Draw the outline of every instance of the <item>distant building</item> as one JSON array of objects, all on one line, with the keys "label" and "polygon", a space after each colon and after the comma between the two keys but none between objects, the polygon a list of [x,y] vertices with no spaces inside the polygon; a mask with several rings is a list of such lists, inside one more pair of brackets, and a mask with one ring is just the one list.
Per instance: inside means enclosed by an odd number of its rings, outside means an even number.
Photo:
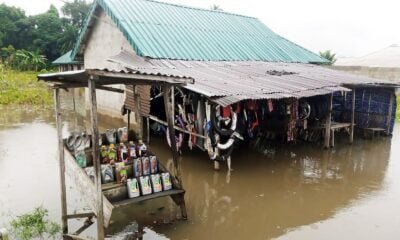
[{"label": "distant building", "polygon": [[364,75],[376,78],[385,79],[400,82],[400,45],[394,44],[388,47],[361,57],[340,58],[335,62],[334,67],[336,69],[348,71],[357,74]]}]

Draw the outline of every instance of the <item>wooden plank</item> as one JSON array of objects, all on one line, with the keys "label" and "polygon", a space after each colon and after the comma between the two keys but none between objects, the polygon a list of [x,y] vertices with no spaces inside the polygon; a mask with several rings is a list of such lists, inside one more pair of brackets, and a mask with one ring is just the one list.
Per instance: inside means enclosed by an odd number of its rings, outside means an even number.
[{"label": "wooden plank", "polygon": [[97,108],[97,102],[96,95],[95,80],[92,75],[88,80],[90,106],[91,129],[92,131],[92,150],[94,170],[95,174],[94,175],[94,179],[96,191],[95,195],[96,197],[96,208],[95,212],[97,217],[97,233],[98,239],[104,239],[104,221],[103,200],[103,196],[101,186],[101,166],[99,152],[100,152],[99,145],[99,133],[98,129]]},{"label": "wooden plank", "polygon": [[55,105],[56,125],[57,129],[58,141],[58,146],[59,168],[60,180],[61,202],[61,212],[62,223],[61,225],[63,234],[68,233],[67,209],[66,189],[65,176],[65,163],[64,148],[62,134],[62,125],[61,112],[61,108],[60,89],[55,89],[54,91]]},{"label": "wooden plank", "polygon": [[[94,213],[96,214],[96,188],[93,182],[86,173],[76,162],[74,158],[70,152],[65,149],[64,152],[65,156],[66,172],[79,194]],[[108,227],[111,218],[113,207],[111,203],[103,195],[103,203],[104,223],[104,227]]]},{"label": "wooden plank", "polygon": [[135,111],[136,122],[139,129],[137,130],[139,130],[138,134],[138,138],[141,139],[143,138],[143,122],[141,112],[141,102],[140,95],[138,91],[137,86],[135,86],[133,87],[134,91]]},{"label": "wooden plank", "polygon": [[326,118],[325,129],[324,146],[326,149],[330,147],[330,141],[331,125],[332,107],[333,94],[329,94],[328,97],[328,113]]},{"label": "wooden plank", "polygon": [[352,94],[352,99],[351,116],[351,120],[350,133],[349,140],[350,144],[352,144],[354,140],[354,128],[355,124],[354,126],[355,118],[355,99],[356,91],[357,90],[353,89]]},{"label": "wooden plank", "polygon": [[147,195],[129,199],[121,200],[123,201],[112,202],[115,208],[135,203],[137,203],[141,202],[158,198],[168,196],[179,194],[182,194],[186,191],[179,189],[171,189],[173,190],[164,191]]},{"label": "wooden plank", "polygon": [[392,93],[391,92],[390,99],[388,113],[387,117],[386,130],[386,135],[390,135],[390,129],[392,117],[393,110],[393,106],[395,97],[396,96]]},{"label": "wooden plank", "polygon": [[92,217],[96,215],[92,212],[88,212],[90,213],[83,213],[73,214],[67,215],[67,219],[71,219],[82,218]]},{"label": "wooden plank", "polygon": [[[175,125],[174,124],[174,129],[175,129],[184,133],[201,138],[206,139],[207,139],[207,137],[199,134],[193,133],[190,132],[185,129],[179,127]],[[148,118],[154,121],[164,125],[167,126],[168,126],[168,123],[154,116],[150,115],[149,114]]]}]

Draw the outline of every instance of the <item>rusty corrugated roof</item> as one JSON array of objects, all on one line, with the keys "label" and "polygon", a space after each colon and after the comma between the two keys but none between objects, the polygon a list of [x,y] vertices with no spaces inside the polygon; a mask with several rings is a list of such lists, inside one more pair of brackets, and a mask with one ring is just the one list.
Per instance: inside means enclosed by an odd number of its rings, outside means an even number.
[{"label": "rusty corrugated roof", "polygon": [[337,91],[343,91],[350,90],[344,87],[344,85],[367,84],[393,84],[390,82],[351,74],[322,67],[316,65],[296,63],[279,63],[255,61],[211,61],[207,62],[201,61],[192,61],[170,60],[148,59],[140,57],[135,54],[126,52],[122,52],[118,55],[110,58],[110,62],[116,63],[133,71],[137,71],[143,74],[162,75],[179,77],[193,78],[196,83],[183,86],[187,89],[204,95],[223,105],[227,105],[241,100],[250,99],[272,99],[293,97],[298,98],[331,93]]}]

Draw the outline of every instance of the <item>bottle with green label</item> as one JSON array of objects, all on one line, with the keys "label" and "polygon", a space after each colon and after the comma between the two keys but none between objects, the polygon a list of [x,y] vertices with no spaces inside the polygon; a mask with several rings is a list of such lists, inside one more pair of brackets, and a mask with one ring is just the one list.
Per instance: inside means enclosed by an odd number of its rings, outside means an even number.
[{"label": "bottle with green label", "polygon": [[114,165],[117,159],[117,152],[115,148],[114,144],[110,144],[108,154],[109,163],[113,165]]},{"label": "bottle with green label", "polygon": [[128,179],[127,182],[127,189],[129,198],[132,198],[140,196],[139,184],[136,178],[132,178],[134,179]]}]

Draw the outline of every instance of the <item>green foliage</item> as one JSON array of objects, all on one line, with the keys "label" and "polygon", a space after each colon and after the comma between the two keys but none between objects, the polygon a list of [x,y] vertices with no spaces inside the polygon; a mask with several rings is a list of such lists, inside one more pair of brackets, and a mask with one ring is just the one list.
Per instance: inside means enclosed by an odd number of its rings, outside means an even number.
[{"label": "green foliage", "polygon": [[37,72],[22,72],[14,70],[7,69],[2,65],[0,65],[0,105],[17,104],[29,104],[38,105],[49,106],[53,103],[52,95],[45,83],[37,81]]},{"label": "green foliage", "polygon": [[77,27],[78,29],[82,27],[84,23],[85,18],[90,8],[90,4],[85,1],[87,0],[74,0],[72,1],[65,1],[63,6],[62,6],[61,10],[64,15],[66,20],[73,26]]},{"label": "green foliage", "polygon": [[330,62],[327,64],[331,65],[335,63],[337,59],[336,58],[336,54],[331,52],[331,50],[325,50],[327,51],[319,52],[319,54],[320,56],[328,60]]},{"label": "green foliage", "polygon": [[[49,9],[44,13],[32,16],[26,16],[24,11],[18,8],[0,4],[0,59],[3,64],[8,66],[11,59],[8,58],[13,55],[4,50],[9,46],[12,46],[14,50],[25,50],[35,54],[35,59],[36,63],[30,64],[29,70],[34,64],[40,69],[42,64],[40,60],[45,60],[48,67],[51,63],[46,60],[52,61],[71,49],[75,43],[78,32],[83,23],[90,6],[85,0],[71,0],[69,1],[64,1],[64,5],[62,11],[65,17],[60,17],[58,10],[52,4]],[[42,55],[46,58],[37,58]],[[19,70],[20,61],[17,65]]]},{"label": "green foliage", "polygon": [[25,214],[19,216],[11,222],[12,233],[19,239],[23,240],[27,240],[35,238],[46,239],[53,238],[53,239],[59,235],[61,228],[57,223],[47,220],[48,215],[48,211],[42,207],[38,207],[33,212]]}]

